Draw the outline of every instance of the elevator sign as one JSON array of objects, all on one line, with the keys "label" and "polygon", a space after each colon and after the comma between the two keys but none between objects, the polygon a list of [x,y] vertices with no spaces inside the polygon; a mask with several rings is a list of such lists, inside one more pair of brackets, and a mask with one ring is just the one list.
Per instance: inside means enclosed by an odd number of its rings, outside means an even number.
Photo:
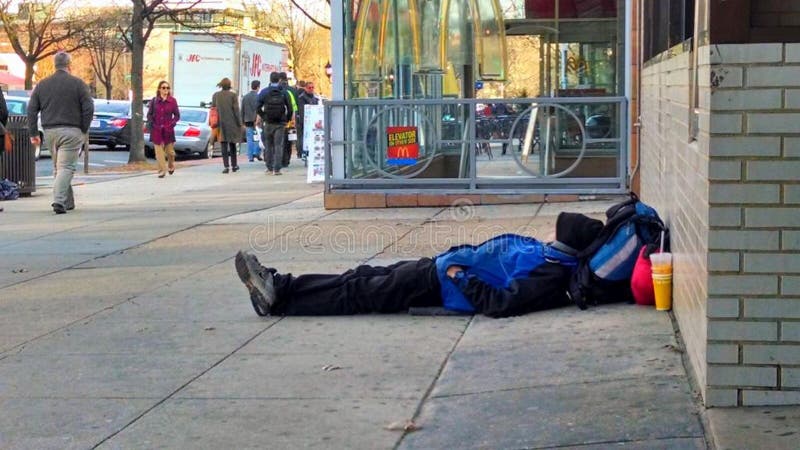
[{"label": "elevator sign", "polygon": [[386,131],[388,140],[387,153],[387,163],[390,165],[412,165],[416,163],[419,156],[418,133],[417,127],[405,126],[401,127],[387,127]]}]

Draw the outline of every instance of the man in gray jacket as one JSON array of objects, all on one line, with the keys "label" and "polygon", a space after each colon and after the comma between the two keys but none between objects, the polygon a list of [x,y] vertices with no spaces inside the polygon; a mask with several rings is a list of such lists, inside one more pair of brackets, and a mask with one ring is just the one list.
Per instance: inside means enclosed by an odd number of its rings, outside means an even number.
[{"label": "man in gray jacket", "polygon": [[33,145],[41,145],[37,127],[38,116],[41,112],[41,122],[46,141],[50,143],[52,155],[56,163],[56,175],[53,190],[54,200],[52,204],[53,211],[57,214],[63,214],[75,208],[71,183],[76,167],[79,152],[87,140],[87,133],[93,117],[94,105],[89,88],[82,80],[70,74],[69,68],[71,59],[67,52],[58,52],[54,57],[55,73],[39,82],[33,91],[28,105],[27,116],[30,140]]},{"label": "man in gray jacket", "polygon": [[241,103],[241,109],[242,121],[245,125],[246,129],[247,146],[248,154],[248,161],[253,162],[255,158],[261,162],[260,149],[259,144],[255,139],[259,118],[257,114],[258,104],[258,94],[261,84],[259,80],[253,80],[250,85],[251,91],[247,94],[243,96]]}]

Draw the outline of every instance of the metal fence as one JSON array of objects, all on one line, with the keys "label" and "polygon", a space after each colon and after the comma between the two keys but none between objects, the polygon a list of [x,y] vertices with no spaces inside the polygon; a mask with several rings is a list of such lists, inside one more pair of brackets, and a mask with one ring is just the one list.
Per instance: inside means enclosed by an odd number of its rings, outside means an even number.
[{"label": "metal fence", "polygon": [[582,97],[576,98],[484,99],[443,99],[389,100],[363,99],[325,102],[325,182],[327,191],[356,190],[375,192],[404,190],[408,192],[432,191],[455,193],[573,193],[584,194],[619,193],[627,191],[627,100],[623,97]]}]

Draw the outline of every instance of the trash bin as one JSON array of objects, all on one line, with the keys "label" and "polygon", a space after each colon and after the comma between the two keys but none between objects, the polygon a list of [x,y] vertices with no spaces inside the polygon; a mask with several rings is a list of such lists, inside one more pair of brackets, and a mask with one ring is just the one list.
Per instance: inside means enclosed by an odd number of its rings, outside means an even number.
[{"label": "trash bin", "polygon": [[2,156],[2,171],[0,177],[17,183],[21,195],[29,196],[35,191],[36,173],[36,164],[34,151],[30,143],[27,125],[27,117],[23,115],[10,115],[6,126],[7,132],[11,132],[14,137],[13,148],[5,152]]}]

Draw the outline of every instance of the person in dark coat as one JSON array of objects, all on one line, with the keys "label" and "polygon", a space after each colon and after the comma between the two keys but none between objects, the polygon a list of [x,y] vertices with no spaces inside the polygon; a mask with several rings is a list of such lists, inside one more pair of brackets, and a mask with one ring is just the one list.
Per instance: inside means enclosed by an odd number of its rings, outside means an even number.
[{"label": "person in dark coat", "polygon": [[287,124],[293,117],[293,111],[289,96],[280,84],[280,76],[278,72],[271,72],[270,77],[270,84],[259,93],[257,102],[259,114],[262,120],[262,141],[265,147],[264,158],[267,167],[266,174],[281,175],[285,137],[285,128]]},{"label": "person in dark coat", "polygon": [[297,110],[296,114],[295,125],[297,132],[297,142],[296,140],[298,158],[305,158],[307,154],[304,148],[304,114],[306,105],[318,105],[320,100],[313,91],[316,89],[313,81],[306,82],[297,98]]},{"label": "person in dark coat", "polygon": [[385,267],[359,266],[340,275],[310,274],[296,276],[278,273],[277,269],[263,266],[253,254],[241,251],[235,256],[235,266],[238,275],[249,291],[252,305],[258,315],[337,315],[404,312],[413,307],[442,307],[447,311],[472,314],[478,313],[493,317],[504,317],[563,306],[570,302],[567,292],[570,278],[578,266],[577,254],[592,243],[603,227],[603,222],[577,213],[560,213],[556,225],[556,241],[543,243],[531,237],[509,234],[500,235],[477,246],[465,245],[454,247],[434,257],[401,262]]},{"label": "person in dark coat", "polygon": [[221,80],[217,86],[221,88],[219,91],[215,92],[212,98],[212,106],[217,108],[219,119],[219,139],[221,143],[224,169],[221,173],[229,173],[229,167],[234,173],[239,170],[237,160],[238,146],[242,139],[244,133],[237,94],[231,90],[231,80],[226,77]]},{"label": "person in dark coat", "polygon": [[154,145],[158,168],[158,177],[162,179],[167,171],[171,176],[175,170],[175,152],[174,148],[175,138],[175,127],[180,118],[180,113],[177,101],[171,94],[171,87],[167,81],[160,81],[157,90],[156,95],[148,104],[147,120],[150,140]]}]

